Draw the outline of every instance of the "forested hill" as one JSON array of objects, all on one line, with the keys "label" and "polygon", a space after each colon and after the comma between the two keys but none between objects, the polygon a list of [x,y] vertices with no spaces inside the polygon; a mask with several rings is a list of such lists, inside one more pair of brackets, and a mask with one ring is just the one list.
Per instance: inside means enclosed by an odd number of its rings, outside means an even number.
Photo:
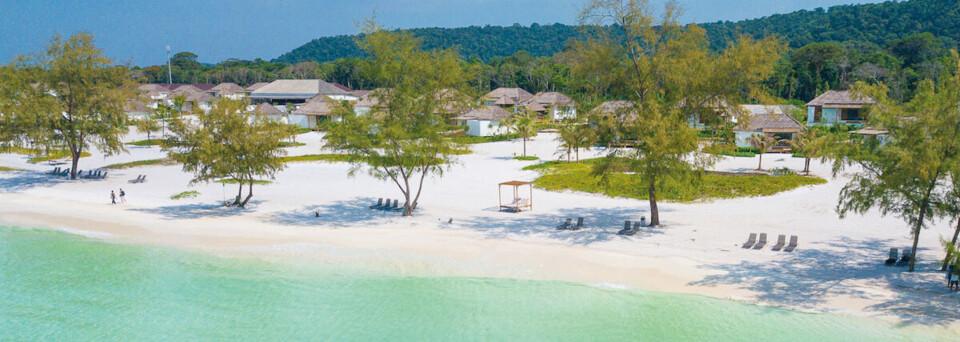
[{"label": "forested hill", "polygon": [[[888,2],[877,4],[835,6],[828,9],[805,10],[737,22],[720,22],[703,24],[714,48],[721,48],[741,33],[758,37],[775,34],[785,38],[793,48],[800,47],[813,42],[835,41],[839,42],[852,41],[867,42],[882,45],[888,41],[915,33],[929,32],[942,39],[948,47],[956,47],[960,37],[960,0],[911,0],[900,2]],[[527,51],[533,56],[549,56],[562,50],[568,40],[578,38],[581,34],[577,27],[563,24],[543,25],[534,24],[528,27],[516,25],[506,27],[494,26],[455,28],[426,28],[406,30],[423,39],[425,49],[458,46],[461,54],[469,58],[487,59],[512,55],[519,50]],[[278,57],[275,61],[290,63],[309,61],[325,62],[345,57],[361,57],[362,53],[355,43],[357,36],[336,36],[316,39]]]}]

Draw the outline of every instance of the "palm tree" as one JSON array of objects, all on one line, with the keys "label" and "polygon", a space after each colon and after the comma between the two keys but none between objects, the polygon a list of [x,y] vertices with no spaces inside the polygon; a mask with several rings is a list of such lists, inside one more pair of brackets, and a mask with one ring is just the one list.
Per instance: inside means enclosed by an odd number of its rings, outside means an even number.
[{"label": "palm tree", "polygon": [[559,127],[557,139],[560,143],[561,151],[559,152],[566,155],[569,162],[572,155],[576,156],[576,161],[579,162],[579,150],[585,147],[589,149],[593,131],[582,120],[575,119],[571,120],[567,120],[564,124]]},{"label": "palm tree", "polygon": [[810,169],[809,169],[811,158],[811,151],[812,145],[817,136],[816,132],[812,129],[807,129],[794,135],[794,139],[788,140],[794,151],[793,152],[801,154],[804,158],[804,168],[802,172],[809,175]]},{"label": "palm tree", "polygon": [[523,156],[526,157],[526,143],[529,137],[535,134],[536,132],[534,125],[534,119],[530,112],[522,108],[520,108],[518,112],[508,118],[505,123],[508,130],[522,137],[523,141]]},{"label": "palm tree", "polygon": [[757,152],[759,156],[759,161],[757,170],[762,170],[762,157],[765,152],[770,148],[777,144],[779,141],[776,137],[771,134],[758,133],[753,135],[749,139],[749,144],[754,148],[758,150]]}]

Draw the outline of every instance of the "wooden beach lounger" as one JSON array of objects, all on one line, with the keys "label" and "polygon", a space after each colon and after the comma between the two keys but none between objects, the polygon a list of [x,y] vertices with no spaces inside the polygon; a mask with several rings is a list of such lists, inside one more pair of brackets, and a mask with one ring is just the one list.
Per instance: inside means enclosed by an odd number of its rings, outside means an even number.
[{"label": "wooden beach lounger", "polygon": [[896,264],[898,266],[903,266],[908,265],[911,259],[911,255],[912,249],[910,248],[903,248],[903,253],[899,260]]},{"label": "wooden beach lounger", "polygon": [[770,249],[773,251],[779,251],[784,247],[786,243],[785,239],[786,239],[785,235],[781,234],[778,236],[778,240],[777,243]]},{"label": "wooden beach lounger", "polygon": [[765,245],[767,241],[767,235],[766,233],[762,233],[759,235],[759,239],[756,243],[753,248],[757,250],[762,249]]},{"label": "wooden beach lounger", "polygon": [[621,229],[618,233],[618,235],[626,235],[631,229],[631,221],[627,220],[624,225],[623,229]]},{"label": "wooden beach lounger", "polygon": [[888,259],[885,262],[886,265],[891,265],[895,264],[898,258],[898,249],[896,248],[890,248]]},{"label": "wooden beach lounger", "polygon": [[520,212],[522,208],[527,207],[528,200],[523,198],[521,198],[514,202],[504,205],[501,206],[501,210],[505,208],[516,212]]},{"label": "wooden beach lounger", "polygon": [[563,223],[557,226],[557,228],[558,230],[569,229],[572,223],[572,219],[568,218],[567,218]]},{"label": "wooden beach lounger", "polygon": [[798,245],[798,236],[794,235],[792,235],[789,244],[782,250],[785,252],[792,252]]},{"label": "wooden beach lounger", "polygon": [[376,209],[380,207],[382,207],[383,203],[383,198],[379,198],[376,204],[374,205],[369,206],[370,209]]},{"label": "wooden beach lounger", "polygon": [[756,233],[750,233],[748,240],[742,245],[742,248],[747,249],[751,248],[756,241],[757,235]]},{"label": "wooden beach lounger", "polygon": [[132,180],[129,180],[128,183],[139,183],[143,175],[138,175],[136,179]]},{"label": "wooden beach lounger", "polygon": [[572,230],[578,230],[584,228],[584,218],[582,217],[578,217],[576,225],[569,228]]}]

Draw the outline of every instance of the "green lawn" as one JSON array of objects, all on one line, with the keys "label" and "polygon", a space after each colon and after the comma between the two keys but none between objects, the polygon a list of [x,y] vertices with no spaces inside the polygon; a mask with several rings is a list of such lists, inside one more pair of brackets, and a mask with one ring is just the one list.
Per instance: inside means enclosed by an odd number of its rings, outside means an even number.
[{"label": "green lawn", "polygon": [[[237,180],[230,178],[232,179],[222,179],[217,181],[218,183],[227,184],[238,184]],[[271,182],[273,181],[265,180],[254,180],[254,184],[259,185],[265,185],[273,183]]]},{"label": "green lawn", "polygon": [[305,144],[306,143],[296,142],[297,143],[283,141],[279,143],[280,147],[293,147],[304,146]]},{"label": "green lawn", "polygon": [[[1,149],[0,148],[0,153],[14,153],[22,155],[34,156],[28,159],[28,162],[35,163],[70,157],[70,152],[65,150],[53,150],[48,154],[43,150],[34,148],[14,147],[6,147]],[[81,152],[81,158],[90,156],[91,154],[87,152]]]},{"label": "green lawn", "polygon": [[193,190],[189,191],[186,191],[170,196],[171,199],[176,200],[187,198],[194,198],[200,195],[201,194],[197,191]]},{"label": "green lawn", "polygon": [[125,143],[126,145],[141,146],[156,146],[160,144],[161,139],[155,138],[154,138],[147,140],[143,140]]},{"label": "green lawn", "polygon": [[114,164],[106,166],[103,168],[112,169],[121,169],[141,166],[158,165],[175,165],[176,163],[169,159],[164,158],[160,159],[155,159],[134,161],[132,162]]},{"label": "green lawn", "polygon": [[[804,186],[827,183],[824,179],[793,174],[780,176],[707,172],[697,182],[685,182],[667,181],[660,188],[658,194],[660,200],[679,202],[688,202],[697,200],[760,196],[766,196]],[[648,199],[647,187],[634,176],[626,174],[615,174],[609,177],[609,185],[599,185],[599,178],[589,174],[595,160],[586,160],[579,163],[557,162],[549,162],[526,167],[530,170],[540,170],[542,174],[534,182],[536,187],[552,191],[570,190],[602,194],[614,197],[623,197],[639,199]]]},{"label": "green lawn", "polygon": [[315,161],[330,162],[349,162],[353,159],[351,156],[339,154],[311,154],[309,155],[289,156],[283,157],[283,162],[311,162]]},{"label": "green lawn", "polygon": [[19,169],[7,167],[0,166],[0,172],[18,171],[20,171]]},{"label": "green lawn", "polygon": [[474,144],[496,142],[514,139],[520,138],[515,134],[489,136],[483,137],[469,136],[465,134],[460,134],[451,137],[452,140],[458,143],[463,144]]},{"label": "green lawn", "polygon": [[535,156],[517,156],[513,159],[524,161],[530,161],[539,160],[539,158]]}]

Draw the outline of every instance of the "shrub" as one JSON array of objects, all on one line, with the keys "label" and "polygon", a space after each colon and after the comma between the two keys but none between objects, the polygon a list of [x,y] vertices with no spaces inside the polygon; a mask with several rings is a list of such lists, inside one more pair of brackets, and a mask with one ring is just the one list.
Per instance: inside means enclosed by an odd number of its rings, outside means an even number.
[{"label": "shrub", "polygon": [[193,190],[189,191],[185,191],[171,196],[169,197],[174,200],[178,200],[188,198],[194,198],[200,195],[201,194],[197,191]]},{"label": "shrub", "polygon": [[159,165],[175,165],[176,163],[172,160],[165,158],[159,159],[142,160],[124,163],[113,164],[103,167],[109,169],[121,169],[140,166]]},{"label": "shrub", "polygon": [[517,156],[513,159],[524,161],[530,161],[539,160],[539,158],[535,156]]},{"label": "shrub", "polygon": [[499,135],[482,137],[469,136],[465,134],[459,134],[451,137],[452,141],[462,144],[472,144],[485,143],[496,142],[514,139],[518,139],[520,135],[514,134]]}]

